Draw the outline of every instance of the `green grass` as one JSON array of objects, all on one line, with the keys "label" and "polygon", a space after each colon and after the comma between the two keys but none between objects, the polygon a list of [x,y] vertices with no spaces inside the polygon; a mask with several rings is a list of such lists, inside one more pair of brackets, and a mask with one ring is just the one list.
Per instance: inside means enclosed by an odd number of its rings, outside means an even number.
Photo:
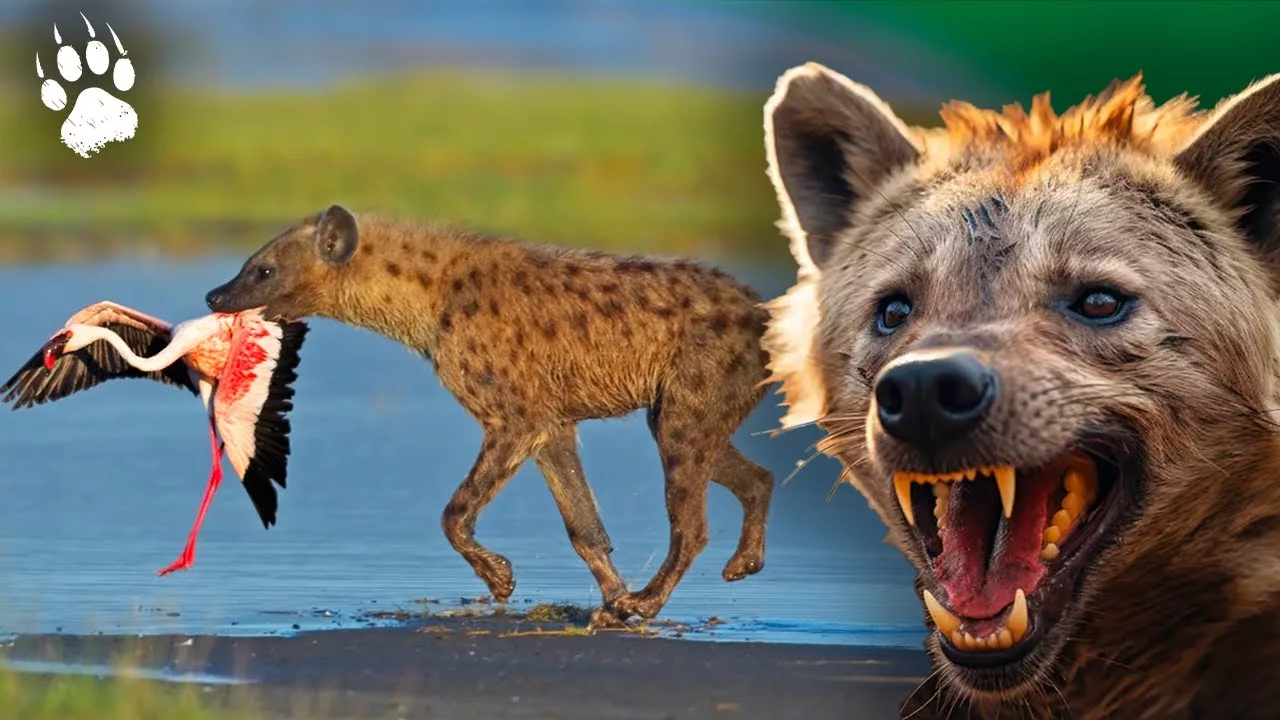
[{"label": "green grass", "polygon": [[111,144],[87,161],[63,147],[57,137],[60,116],[22,99],[29,88],[0,89],[0,137],[6,138],[0,158],[0,259],[63,257],[155,245],[172,253],[202,252],[215,247],[255,248],[288,224],[333,202],[413,219],[444,218],[539,241],[622,250],[673,253],[785,253],[775,226],[777,207],[765,173],[761,107],[767,95],[612,80],[506,74],[454,73],[374,78],[311,91],[277,90],[240,93],[163,89],[136,99],[141,124],[133,141]]},{"label": "green grass", "polygon": [[239,712],[223,710],[216,711],[201,701],[198,689],[192,687],[170,688],[157,683],[125,678],[104,680],[88,677],[53,677],[28,675],[0,670],[0,720],[214,720],[236,720],[249,717]]}]

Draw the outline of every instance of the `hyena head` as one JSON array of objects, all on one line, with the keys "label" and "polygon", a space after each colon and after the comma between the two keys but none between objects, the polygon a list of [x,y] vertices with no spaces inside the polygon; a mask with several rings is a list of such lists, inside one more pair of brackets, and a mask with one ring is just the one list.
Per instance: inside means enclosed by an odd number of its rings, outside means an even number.
[{"label": "hyena head", "polygon": [[262,247],[246,260],[238,274],[228,282],[209,291],[205,302],[213,312],[238,312],[262,307],[267,318],[296,319],[308,316],[333,316],[340,310],[342,285],[347,276],[356,274],[348,267],[359,246],[360,236],[357,220],[352,213],[341,205],[332,205],[327,210],[298,222]]},{"label": "hyena head", "polygon": [[764,110],[769,168],[798,270],[798,283],[774,303],[765,342],[788,406],[784,427],[816,421],[828,432],[822,443],[889,528],[891,540],[915,566],[931,652],[948,695],[975,703],[1025,703],[1078,676],[1098,656],[1141,668],[1161,659],[1184,664],[1220,622],[1248,614],[1280,589],[1274,557],[1280,525],[1276,422],[1277,295],[1272,268],[1280,175],[1280,74],[1203,113],[1184,95],[1156,108],[1137,78],[1117,83],[1059,116],[1040,95],[1028,113],[1013,105],[997,113],[954,101],[943,108],[941,129],[908,128],[871,90],[812,62],[786,72]]}]

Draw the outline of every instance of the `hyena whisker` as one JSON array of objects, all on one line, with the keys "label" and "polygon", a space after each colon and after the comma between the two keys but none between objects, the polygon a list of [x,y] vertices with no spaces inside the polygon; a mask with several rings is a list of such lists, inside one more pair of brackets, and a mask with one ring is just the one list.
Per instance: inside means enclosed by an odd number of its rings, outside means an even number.
[{"label": "hyena whisker", "polygon": [[900,262],[877,250],[872,248],[862,248],[862,252],[874,255],[880,258],[902,272],[906,272],[908,268]]},{"label": "hyena whisker", "polygon": [[839,486],[843,484],[853,485],[852,478],[852,470],[865,462],[868,458],[864,457],[844,468],[837,477],[829,491],[825,501],[830,502]]},{"label": "hyena whisker", "polygon": [[1120,661],[1099,654],[1090,655],[1091,658],[1113,666],[1119,667],[1126,670],[1132,671],[1136,671],[1136,668]]},{"label": "hyena whisker", "polygon": [[[1065,696],[1057,685],[1051,678],[1045,677],[1040,681],[1045,685],[1052,689],[1056,694],[1061,702],[1061,706],[1064,711],[1066,711],[1068,718],[1072,715],[1069,704]],[[1028,707],[1029,712],[1034,709]]]},{"label": "hyena whisker", "polygon": [[[1071,227],[1071,224],[1082,200],[1086,183],[1080,182],[1077,187],[1076,198],[1071,210],[1067,218],[1066,227]],[[1090,164],[1086,163],[1081,175],[1087,175],[1090,169]]]},{"label": "hyena whisker", "polygon": [[[926,708],[939,696],[942,690],[942,685],[939,683],[930,697],[918,706],[915,710],[901,718],[901,720],[909,720],[917,714]],[[900,709],[913,700],[916,694],[940,673],[940,669],[934,669],[929,675],[916,686],[904,701],[900,707]]]},{"label": "hyena whisker", "polygon": [[[880,188],[878,184],[868,182],[867,178],[856,167],[845,166],[854,172],[864,184],[867,187],[874,188],[876,193],[897,215],[901,220],[911,231],[920,243],[922,247],[928,244],[916,229],[911,225],[902,209],[887,196]],[[912,252],[916,259],[920,259],[920,251],[912,246],[908,243],[904,243],[907,249]]]},{"label": "hyena whisker", "polygon": [[[1031,703],[1031,699],[1028,697],[1024,697],[1019,700],[1021,705],[1027,712],[1026,718],[1035,717]],[[1039,700],[1043,701],[1045,697],[1045,694],[1041,688],[1037,687],[1035,691]],[[1000,720],[1001,715],[997,714],[997,720]],[[997,710],[998,714],[1001,711]]]},{"label": "hyena whisker", "polygon": [[825,500],[826,502],[830,503],[834,497],[835,493],[840,486],[845,483],[845,475],[841,474],[833,483],[829,490]]},{"label": "hyena whisker", "polygon": [[954,695],[947,700],[949,700],[946,712],[946,720],[950,720],[951,716],[959,709],[962,703],[965,705],[966,715],[970,715],[972,711],[972,699],[967,696],[960,696]]},{"label": "hyena whisker", "polygon": [[816,447],[819,452],[826,454],[830,454],[836,449],[847,445],[849,441],[860,442],[865,430],[862,426],[858,426],[831,433],[816,444]]},{"label": "hyena whisker", "polygon": [[782,485],[785,486],[795,477],[797,473],[822,454],[821,452],[815,451],[814,452],[801,461],[797,462],[796,466],[783,480]]},{"label": "hyena whisker", "polygon": [[[830,443],[839,443],[841,440],[841,435],[837,434],[831,434],[809,447],[806,451],[811,453],[801,461],[797,462],[796,466],[786,477],[782,482],[785,487],[798,473],[806,467],[814,460],[828,453],[824,447]],[[864,458],[857,463],[859,464],[866,458]]]},{"label": "hyena whisker", "polygon": [[864,432],[866,421],[864,417],[858,416],[828,422],[832,427],[824,437],[816,442],[819,444],[825,442],[832,442],[836,439],[841,439],[851,435],[859,435]]},{"label": "hyena whisker", "polygon": [[752,437],[757,436],[768,435],[772,437],[777,437],[795,430],[810,427],[815,427],[824,422],[832,423],[855,417],[832,414],[829,414],[821,418],[791,425],[759,431],[750,434]]}]

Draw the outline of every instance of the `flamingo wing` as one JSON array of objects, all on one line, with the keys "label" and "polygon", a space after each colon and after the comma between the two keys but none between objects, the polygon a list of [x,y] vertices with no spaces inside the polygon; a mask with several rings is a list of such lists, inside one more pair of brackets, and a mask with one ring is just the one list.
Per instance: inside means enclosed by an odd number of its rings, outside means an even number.
[{"label": "flamingo wing", "polygon": [[[143,378],[186,389],[195,394],[199,392],[184,363],[175,363],[161,371],[143,372],[134,368],[107,342],[95,342],[88,346],[62,356],[51,370],[44,368],[42,351],[37,351],[0,389],[4,402],[11,402],[15,410],[63,398],[111,379],[124,378]],[[164,349],[172,338],[171,327],[161,321],[159,325],[138,321],[110,310],[86,315],[95,305],[72,317],[75,322],[86,322],[76,316],[85,315],[90,324],[98,325],[119,335],[135,353],[141,356],[151,356]]]},{"label": "flamingo wing", "polygon": [[110,323],[130,325],[152,334],[172,333],[173,326],[165,320],[151,316],[142,312],[110,301],[100,301],[84,308],[72,316],[66,324],[80,324],[106,326]]},{"label": "flamingo wing", "polygon": [[229,356],[225,369],[219,378],[213,402],[214,419],[228,457],[251,499],[265,527],[275,524],[278,500],[273,481],[282,488],[286,488],[290,422],[285,416],[292,408],[293,387],[301,347],[309,327],[303,322],[280,324],[246,316],[233,332]]}]

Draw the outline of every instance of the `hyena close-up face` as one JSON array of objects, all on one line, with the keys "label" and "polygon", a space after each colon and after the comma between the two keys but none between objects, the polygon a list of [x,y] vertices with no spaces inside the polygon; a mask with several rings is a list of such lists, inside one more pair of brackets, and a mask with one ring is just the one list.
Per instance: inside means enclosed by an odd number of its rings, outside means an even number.
[{"label": "hyena close-up face", "polygon": [[1280,328],[1274,267],[1280,170],[1280,76],[1271,76],[1205,112],[1183,95],[1157,107],[1134,77],[1058,115],[1045,97],[996,113],[954,101],[944,107],[939,129],[909,128],[870,90],[812,62],[785,73],[764,111],[769,167],[798,269],[798,283],[774,303],[765,342],[788,406],[784,427],[816,422],[828,432],[823,445],[889,528],[889,539],[913,564],[935,672],[903,708],[918,718],[957,711],[983,717],[1266,717],[1268,680],[1280,674],[1280,439],[1275,418]]}]

